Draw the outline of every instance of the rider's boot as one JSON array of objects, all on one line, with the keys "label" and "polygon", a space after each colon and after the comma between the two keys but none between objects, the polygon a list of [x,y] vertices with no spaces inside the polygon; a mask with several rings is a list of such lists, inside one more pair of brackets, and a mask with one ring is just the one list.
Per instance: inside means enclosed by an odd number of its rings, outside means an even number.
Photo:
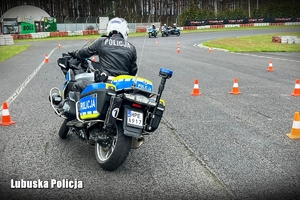
[{"label": "rider's boot", "polygon": [[[84,127],[84,123],[81,123],[83,122],[76,120],[78,119],[76,119],[69,121],[66,125],[69,127],[73,127],[82,128]],[[76,101],[77,103],[80,99],[80,92],[74,92],[74,96],[75,104],[76,107]]]},{"label": "rider's boot", "polygon": [[68,102],[69,100],[70,99],[66,99],[62,101],[61,101],[56,108],[57,112],[61,115],[65,116],[69,116],[68,115],[70,109],[70,106]]}]

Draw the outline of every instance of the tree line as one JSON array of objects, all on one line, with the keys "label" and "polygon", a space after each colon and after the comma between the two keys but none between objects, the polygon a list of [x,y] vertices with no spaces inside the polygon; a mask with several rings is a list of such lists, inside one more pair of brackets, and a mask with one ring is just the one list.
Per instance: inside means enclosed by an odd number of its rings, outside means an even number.
[{"label": "tree line", "polygon": [[138,23],[145,22],[160,22],[164,23],[169,22],[176,22],[180,25],[184,24],[186,20],[195,20],[241,18],[276,17],[299,17],[300,13],[300,0],[212,0],[114,0],[29,0],[1,0],[0,7],[0,12],[1,16],[8,10],[14,7],[25,4],[35,6],[40,8],[47,12],[51,17],[56,17],[58,23],[71,23],[76,22],[80,23],[87,22],[89,23],[94,22],[100,17],[108,16],[110,18],[117,16],[125,18],[129,22],[134,22]]}]

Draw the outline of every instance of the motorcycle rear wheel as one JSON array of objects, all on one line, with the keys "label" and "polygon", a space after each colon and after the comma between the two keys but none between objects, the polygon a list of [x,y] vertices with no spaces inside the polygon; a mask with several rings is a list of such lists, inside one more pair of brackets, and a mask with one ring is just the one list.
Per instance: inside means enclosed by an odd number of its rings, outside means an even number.
[{"label": "motorcycle rear wheel", "polygon": [[59,137],[62,139],[66,139],[67,135],[69,131],[69,127],[67,126],[66,125],[68,121],[65,119],[62,124],[59,131]]},{"label": "motorcycle rear wheel", "polygon": [[114,136],[112,143],[109,147],[105,147],[105,148],[96,143],[95,148],[95,152],[96,158],[100,166],[105,170],[112,171],[116,169],[123,164],[123,163],[126,159],[131,148],[132,138],[125,135],[124,136],[124,132],[122,122],[118,121],[117,120]]}]

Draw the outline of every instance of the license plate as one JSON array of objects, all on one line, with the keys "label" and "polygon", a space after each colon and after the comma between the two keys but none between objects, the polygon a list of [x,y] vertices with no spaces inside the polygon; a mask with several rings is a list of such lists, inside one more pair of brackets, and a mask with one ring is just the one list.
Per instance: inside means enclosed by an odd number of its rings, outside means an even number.
[{"label": "license plate", "polygon": [[127,125],[131,125],[141,127],[143,127],[143,114],[142,112],[138,112],[131,110],[128,109],[127,112]]}]

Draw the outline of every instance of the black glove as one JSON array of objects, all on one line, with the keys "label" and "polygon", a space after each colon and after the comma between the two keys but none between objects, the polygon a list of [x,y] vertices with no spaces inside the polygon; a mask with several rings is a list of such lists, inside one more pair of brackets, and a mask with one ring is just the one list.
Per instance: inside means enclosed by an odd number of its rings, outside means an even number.
[{"label": "black glove", "polygon": [[94,73],[94,80],[96,83],[101,82],[106,82],[108,78],[108,75],[104,72],[101,73],[99,70],[96,70]]},{"label": "black glove", "polygon": [[70,68],[79,70],[81,68],[79,66],[80,62],[76,59],[72,58],[67,62],[69,62],[69,66]]},{"label": "black glove", "polygon": [[76,53],[77,55],[77,50],[70,52],[67,53],[73,58],[77,58],[77,57]]}]

